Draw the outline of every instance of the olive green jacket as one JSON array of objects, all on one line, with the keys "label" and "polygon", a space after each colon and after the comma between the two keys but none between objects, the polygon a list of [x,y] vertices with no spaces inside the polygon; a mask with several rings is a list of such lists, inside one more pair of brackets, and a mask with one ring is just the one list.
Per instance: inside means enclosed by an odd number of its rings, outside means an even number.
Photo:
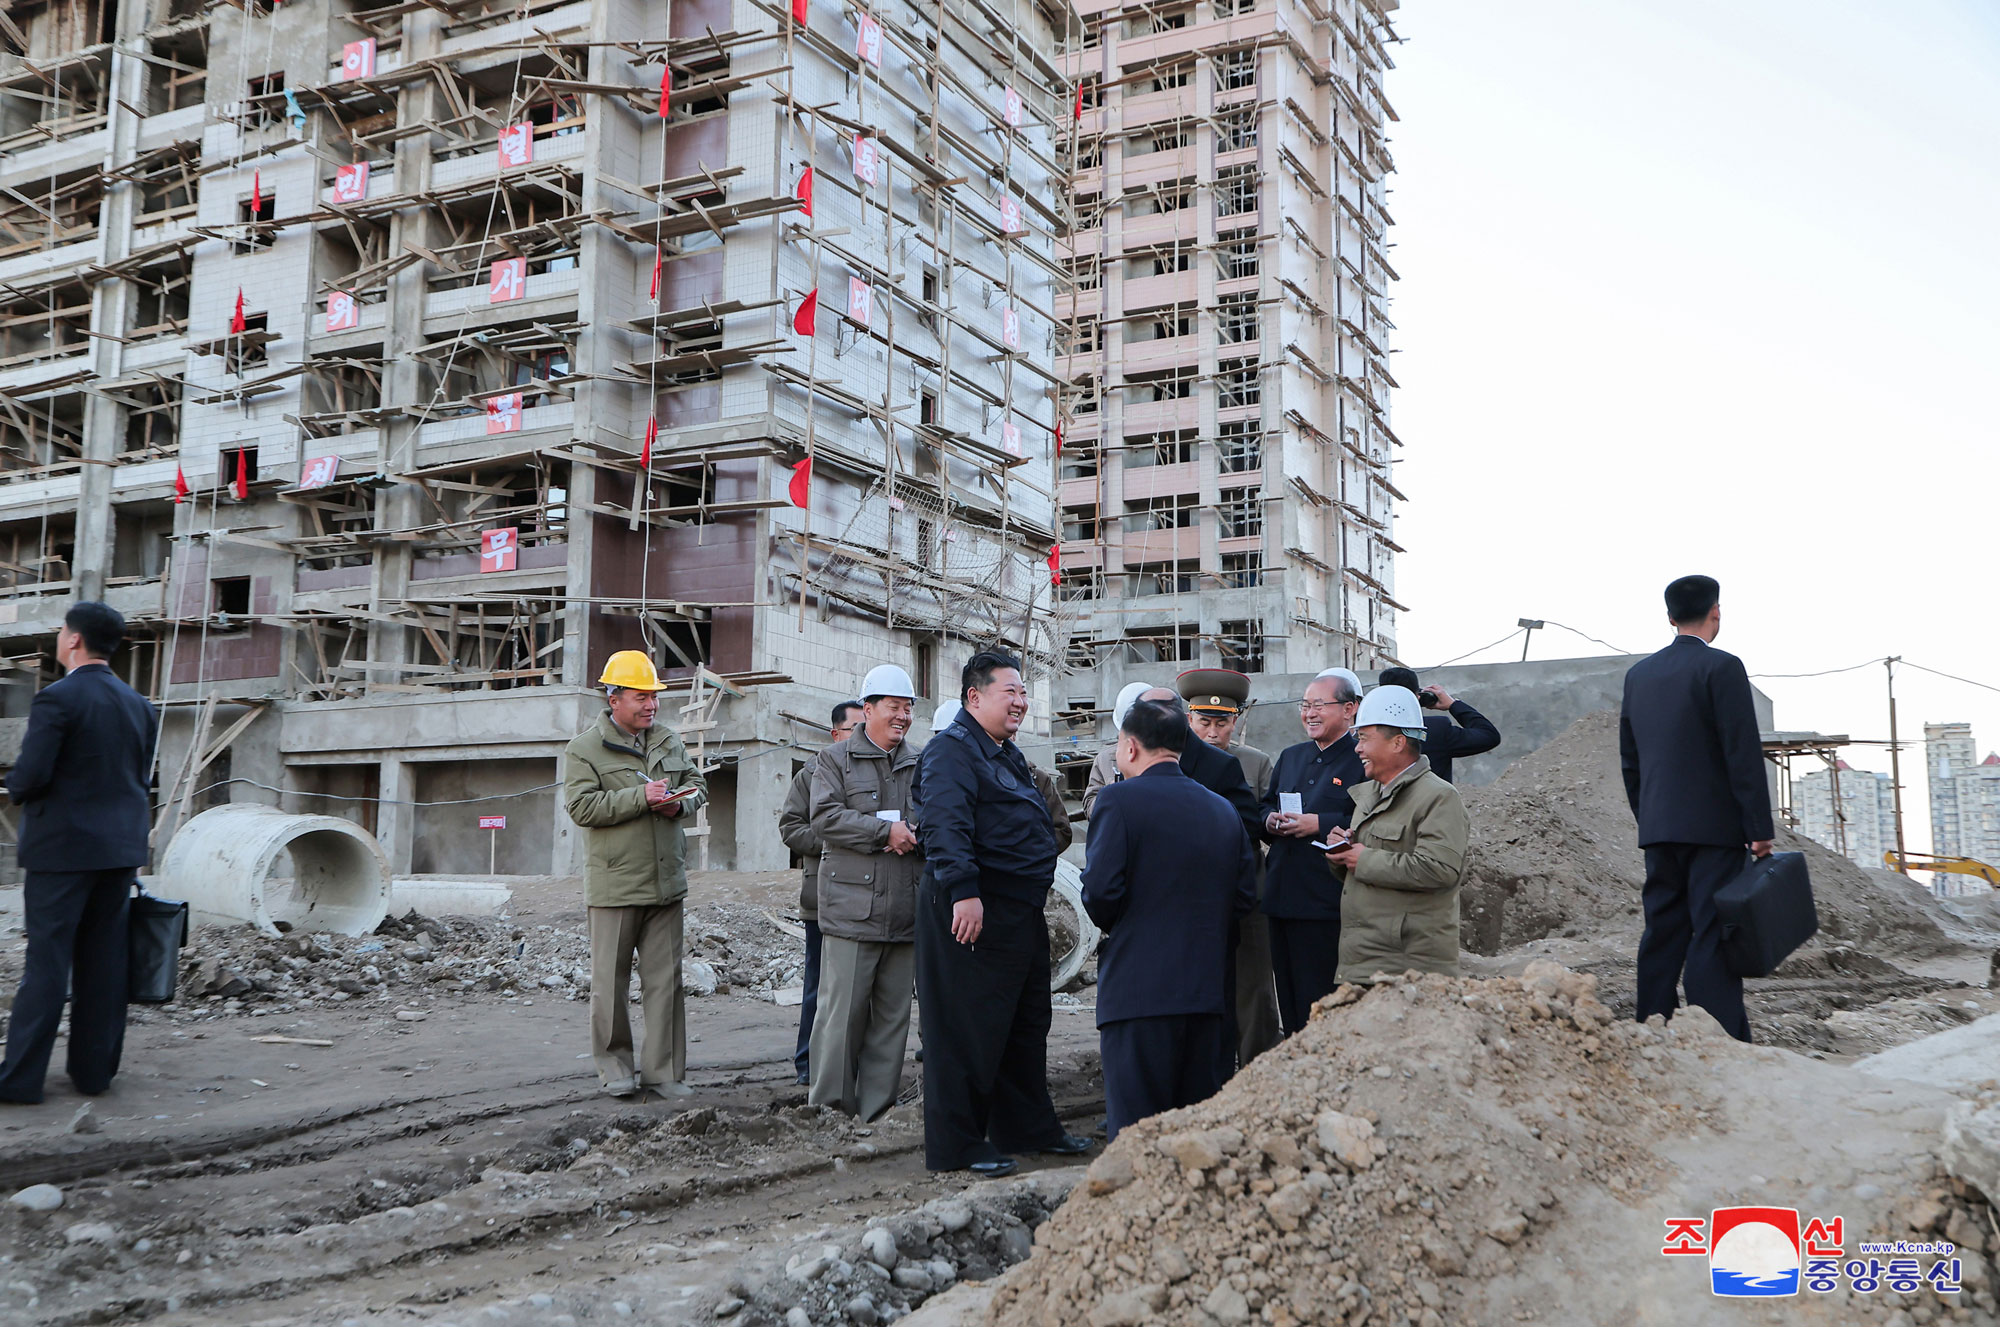
[{"label": "olive green jacket", "polygon": [[[591,907],[654,906],[675,902],[686,894],[684,825],[707,798],[706,785],[676,732],[660,722],[636,739],[617,728],[607,712],[569,743],[564,755],[564,804],[571,819],[587,831],[586,902]],[[683,799],[681,815],[670,817],[651,810],[645,801],[644,784],[662,778],[675,788],[691,786],[697,790]]]},{"label": "olive green jacket", "polygon": [[905,943],[915,940],[917,889],[925,869],[921,846],[901,855],[887,851],[891,825],[879,813],[895,811],[914,834],[921,820],[912,790],[919,761],[919,750],[906,740],[887,753],[875,745],[862,727],[850,737],[823,750],[811,765],[810,817],[822,848],[818,874],[819,907],[818,922],[823,935],[860,942]]},{"label": "olive green jacket", "polygon": [[1364,848],[1355,869],[1343,880],[1337,980],[1348,983],[1411,970],[1457,976],[1459,949],[1459,897],[1469,839],[1469,817],[1455,788],[1431,772],[1427,758],[1421,757],[1385,787],[1370,780],[1351,789],[1355,809],[1349,835]]}]

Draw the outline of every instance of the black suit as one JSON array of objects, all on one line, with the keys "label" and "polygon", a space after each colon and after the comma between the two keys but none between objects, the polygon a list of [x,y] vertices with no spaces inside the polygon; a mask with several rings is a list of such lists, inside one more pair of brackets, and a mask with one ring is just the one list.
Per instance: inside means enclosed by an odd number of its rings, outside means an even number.
[{"label": "black suit", "polygon": [[1677,984],[1684,983],[1688,1001],[1706,1009],[1737,1039],[1750,1040],[1740,978],[1730,973],[1720,954],[1720,926],[1713,895],[1743,869],[1746,844],[1773,838],[1769,791],[1751,688],[1741,660],[1685,633],[1627,671],[1620,725],[1621,769],[1648,867],[1643,899],[1646,924],[1638,953],[1637,1018],[1678,1008]]},{"label": "black suit", "polygon": [[[1313,1003],[1335,989],[1339,947],[1341,885],[1323,851],[1304,838],[1269,837],[1263,910],[1269,922],[1273,968],[1282,1027],[1287,1036],[1300,1030],[1309,1018]],[[1366,779],[1351,730],[1323,748],[1310,739],[1287,748],[1277,759],[1261,807],[1266,814],[1279,812],[1283,792],[1299,792],[1303,813],[1318,815],[1322,843],[1327,833],[1349,825],[1354,809],[1350,791]]]},{"label": "black suit", "polygon": [[152,754],[158,722],[154,707],[100,664],[85,664],[39,693],[34,699],[21,752],[5,783],[13,801],[23,807],[18,856],[25,873],[24,906],[28,946],[22,981],[10,1017],[5,1061],[0,1066],[0,1101],[40,1102],[66,994],[72,1007],[67,1070],[78,1090],[92,1096],[108,1089],[122,1052],[126,1010],[128,896],[138,868],[147,862]]},{"label": "black suit", "polygon": [[1449,717],[1432,713],[1425,716],[1426,737],[1423,752],[1430,762],[1431,771],[1447,782],[1453,782],[1453,760],[1458,757],[1482,754],[1497,747],[1503,739],[1496,726],[1481,713],[1465,702],[1455,700],[1449,708]]},{"label": "black suit", "polygon": [[1100,946],[1097,1012],[1110,1136],[1139,1119],[1203,1100],[1219,1088],[1225,1075],[1224,1015],[1234,1002],[1230,968],[1232,924],[1255,903],[1255,851],[1235,807],[1186,776],[1176,764],[1164,762],[1102,791],[1093,808],[1083,880],[1085,909],[1106,934]]}]

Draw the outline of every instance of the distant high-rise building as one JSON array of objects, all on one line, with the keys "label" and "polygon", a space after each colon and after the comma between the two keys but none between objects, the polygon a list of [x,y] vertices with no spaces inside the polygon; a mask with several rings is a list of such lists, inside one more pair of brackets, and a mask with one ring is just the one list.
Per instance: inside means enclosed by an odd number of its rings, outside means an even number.
[{"label": "distant high-rise building", "polygon": [[[1926,724],[1925,729],[1926,763],[1932,831],[1932,852],[1940,856],[1960,856],[2000,865],[2000,755],[1991,754],[1979,761],[1970,724],[1962,723]],[[1939,894],[1978,892],[1988,887],[1973,877],[1938,876]]]},{"label": "distant high-rise building", "polygon": [[1792,781],[1792,805],[1800,833],[1839,851],[1861,866],[1882,870],[1884,852],[1895,847],[1894,798],[1890,774],[1855,769],[1843,761],[1838,762],[1838,809],[1837,813],[1834,771],[1817,770]]}]

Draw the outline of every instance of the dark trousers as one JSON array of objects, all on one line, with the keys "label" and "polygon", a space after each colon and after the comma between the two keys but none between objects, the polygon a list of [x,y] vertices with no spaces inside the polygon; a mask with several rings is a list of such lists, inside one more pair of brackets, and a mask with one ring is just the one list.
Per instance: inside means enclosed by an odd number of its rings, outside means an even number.
[{"label": "dark trousers", "polygon": [[804,918],[803,923],[806,934],[806,958],[802,976],[803,992],[798,1036],[793,1062],[798,1076],[809,1075],[809,1047],[811,1030],[816,1015],[821,952],[821,933],[815,918]]},{"label": "dark trousers", "polygon": [[1224,1018],[1217,1015],[1176,1015],[1118,1020],[1099,1027],[1109,1137],[1114,1140],[1122,1128],[1164,1111],[1192,1105],[1211,1097],[1221,1087],[1227,1050],[1224,1038]]},{"label": "dark trousers", "polygon": [[1340,920],[1328,920],[1268,917],[1272,969],[1276,985],[1280,1022],[1286,1036],[1300,1031],[1309,1019],[1314,1002],[1335,990],[1339,956]]},{"label": "dark trousers", "polygon": [[1274,982],[1269,919],[1258,911],[1240,918],[1238,938],[1232,956],[1234,966],[1231,1044],[1224,1048],[1225,1057],[1234,1056],[1235,1067],[1245,1066],[1256,1056],[1276,1045],[1280,1038],[1280,1021]]},{"label": "dark trousers", "polygon": [[66,1068],[75,1087],[86,1096],[106,1092],[119,1066],[125,1032],[129,954],[127,936],[130,891],[136,876],[136,867],[82,872],[27,872],[23,906],[27,947],[22,980],[9,1017],[6,1055],[0,1066],[0,1101],[40,1103],[66,997],[71,1008]]},{"label": "dark trousers", "polygon": [[985,899],[983,930],[974,945],[961,945],[951,934],[952,901],[928,883],[917,890],[916,975],[922,1041],[926,1167],[934,1171],[955,1170],[1011,1152],[1039,1150],[1059,1143],[1065,1135],[1045,1081],[1047,1040],[1052,1021],[1049,940],[1042,907],[1000,897]]},{"label": "dark trousers", "polygon": [[1721,926],[1714,903],[1715,893],[1742,871],[1748,856],[1743,848],[1686,844],[1656,844],[1644,847],[1646,879],[1642,895],[1645,925],[1637,956],[1637,1019],[1643,1021],[1655,1012],[1671,1018],[1680,1003],[1676,986],[1684,985],[1688,1003],[1704,1008],[1737,1040],[1751,1041],[1741,979],[1728,970],[1720,950]]}]

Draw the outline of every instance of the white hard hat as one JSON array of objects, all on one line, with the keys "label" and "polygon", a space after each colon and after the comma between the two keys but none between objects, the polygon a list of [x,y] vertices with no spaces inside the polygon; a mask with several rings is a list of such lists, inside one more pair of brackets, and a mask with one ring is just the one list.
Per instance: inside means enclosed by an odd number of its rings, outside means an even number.
[{"label": "white hard hat", "polygon": [[1122,727],[1123,722],[1138,697],[1148,690],[1153,689],[1152,684],[1136,680],[1125,685],[1118,694],[1113,709],[1114,726]]},{"label": "white hard hat", "polygon": [[1362,695],[1363,687],[1357,674],[1345,668],[1333,667],[1321,671],[1314,679],[1338,678],[1344,680],[1351,695],[1358,697]]},{"label": "white hard hat", "polygon": [[1382,726],[1398,729],[1410,737],[1421,740],[1426,736],[1424,718],[1417,696],[1407,688],[1391,685],[1377,687],[1362,700],[1355,722],[1355,727]]},{"label": "white hard hat", "polygon": [[915,699],[915,689],[908,672],[899,666],[883,664],[870,669],[859,692],[863,698],[874,696]]},{"label": "white hard hat", "polygon": [[953,699],[945,699],[938,704],[932,715],[930,731],[935,734],[943,731],[953,723],[962,709],[962,703]]}]

